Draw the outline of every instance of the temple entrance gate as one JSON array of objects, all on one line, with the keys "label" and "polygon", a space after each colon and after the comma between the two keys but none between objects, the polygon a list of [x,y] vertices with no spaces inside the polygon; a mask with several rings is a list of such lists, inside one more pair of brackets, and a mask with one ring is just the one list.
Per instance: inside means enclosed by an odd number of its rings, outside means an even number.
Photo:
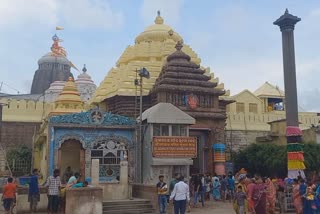
[{"label": "temple entrance gate", "polygon": [[83,177],[85,174],[85,150],[84,150],[80,141],[71,139],[73,140],[67,140],[63,142],[59,150],[58,155],[58,167],[60,170],[61,176],[62,176],[67,167],[70,166],[73,172],[79,172]]}]

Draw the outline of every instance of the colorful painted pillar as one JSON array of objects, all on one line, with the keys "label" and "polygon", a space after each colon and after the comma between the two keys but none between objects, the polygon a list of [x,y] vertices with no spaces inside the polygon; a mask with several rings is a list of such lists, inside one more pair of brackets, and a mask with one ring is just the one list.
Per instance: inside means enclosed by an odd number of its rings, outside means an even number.
[{"label": "colorful painted pillar", "polygon": [[286,9],[285,13],[272,24],[279,26],[282,34],[283,65],[284,75],[284,80],[286,103],[285,102],[286,110],[286,117],[287,127],[286,131],[287,139],[288,165],[288,178],[296,178],[300,175],[304,177],[303,169],[305,169],[304,160],[301,141],[302,132],[299,128],[298,113],[297,88],[296,79],[295,54],[294,45],[294,30],[296,23],[302,20],[296,16],[294,16]]},{"label": "colorful painted pillar", "polygon": [[288,126],[286,130],[287,142],[287,148],[288,168],[288,177],[291,178],[296,178],[299,176],[305,178],[305,175],[303,170],[306,168],[304,164],[304,157],[302,139],[302,132],[299,127],[289,126]]},{"label": "colorful painted pillar", "polygon": [[225,151],[226,147],[225,144],[219,143],[217,143],[213,145],[213,150],[214,168],[214,172],[218,175],[225,175],[225,168],[226,156]]}]

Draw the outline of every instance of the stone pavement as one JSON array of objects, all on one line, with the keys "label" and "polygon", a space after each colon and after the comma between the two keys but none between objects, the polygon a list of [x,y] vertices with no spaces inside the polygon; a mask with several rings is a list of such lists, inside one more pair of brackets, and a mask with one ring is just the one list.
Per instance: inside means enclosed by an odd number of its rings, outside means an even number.
[{"label": "stone pavement", "polygon": [[[210,214],[214,213],[219,214],[235,214],[232,204],[230,202],[226,202],[206,201],[205,203],[205,207],[201,207],[201,203],[198,203],[197,208],[191,208],[191,212],[189,213],[206,214]],[[168,205],[171,206],[173,205]]]}]

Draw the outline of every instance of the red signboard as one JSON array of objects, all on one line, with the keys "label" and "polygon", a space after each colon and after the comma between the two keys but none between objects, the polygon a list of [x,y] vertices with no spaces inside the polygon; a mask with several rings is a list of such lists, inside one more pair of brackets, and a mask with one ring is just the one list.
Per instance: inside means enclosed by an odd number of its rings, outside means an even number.
[{"label": "red signboard", "polygon": [[197,142],[196,137],[172,137],[156,136],[158,137],[153,137],[153,157],[159,157],[184,158],[193,158],[197,157]]}]

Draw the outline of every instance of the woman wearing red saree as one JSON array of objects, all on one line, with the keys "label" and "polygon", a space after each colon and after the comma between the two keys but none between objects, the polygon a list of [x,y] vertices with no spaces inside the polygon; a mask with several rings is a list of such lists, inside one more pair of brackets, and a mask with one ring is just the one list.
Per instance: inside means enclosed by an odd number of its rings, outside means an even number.
[{"label": "woman wearing red saree", "polygon": [[268,178],[266,181],[267,189],[266,198],[267,196],[267,203],[268,207],[267,209],[269,214],[274,214],[275,212],[276,193],[276,190],[274,185],[272,181]]},{"label": "woman wearing red saree", "polygon": [[267,214],[266,209],[266,187],[267,187],[260,176],[256,176],[255,181],[256,179],[256,184],[253,191],[253,198],[255,206],[255,213],[260,214]]},{"label": "woman wearing red saree", "polygon": [[293,202],[296,212],[296,214],[302,214],[303,204],[302,206],[302,201],[301,197],[299,193],[299,188],[300,186],[297,179],[294,179],[293,190]]}]

